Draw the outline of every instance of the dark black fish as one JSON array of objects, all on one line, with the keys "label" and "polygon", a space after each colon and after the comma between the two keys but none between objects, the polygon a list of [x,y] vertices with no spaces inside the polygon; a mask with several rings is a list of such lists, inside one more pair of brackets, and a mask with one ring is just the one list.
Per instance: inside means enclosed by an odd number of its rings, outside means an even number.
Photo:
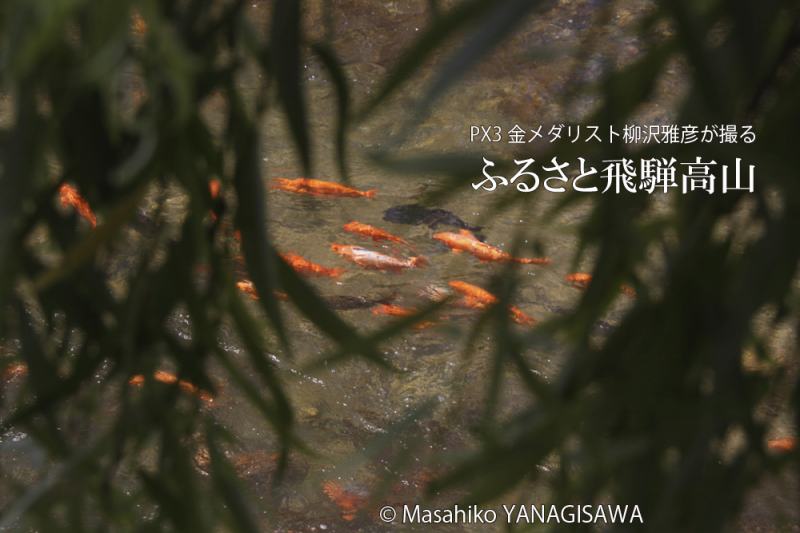
[{"label": "dark black fish", "polygon": [[384,212],[383,219],[390,222],[402,224],[410,224],[415,225],[424,224],[435,230],[440,225],[447,225],[475,232],[481,231],[482,227],[469,225],[459,217],[451,212],[440,208],[427,208],[418,204],[408,204],[389,208]]},{"label": "dark black fish", "polygon": [[382,297],[375,297],[371,298],[362,296],[357,296],[341,295],[325,297],[324,300],[332,310],[348,310],[368,308],[372,307],[378,304],[388,304],[394,300],[397,295],[393,293]]}]

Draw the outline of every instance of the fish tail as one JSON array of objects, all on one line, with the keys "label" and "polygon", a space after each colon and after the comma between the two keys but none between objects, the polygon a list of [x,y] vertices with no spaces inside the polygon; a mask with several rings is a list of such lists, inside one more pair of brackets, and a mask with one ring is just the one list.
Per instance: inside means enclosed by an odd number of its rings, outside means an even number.
[{"label": "fish tail", "polygon": [[551,262],[550,258],[544,257],[539,258],[514,258],[513,261],[520,264],[549,265]]},{"label": "fish tail", "polygon": [[363,196],[370,199],[374,198],[377,192],[377,189],[372,189],[365,191],[363,194]]}]

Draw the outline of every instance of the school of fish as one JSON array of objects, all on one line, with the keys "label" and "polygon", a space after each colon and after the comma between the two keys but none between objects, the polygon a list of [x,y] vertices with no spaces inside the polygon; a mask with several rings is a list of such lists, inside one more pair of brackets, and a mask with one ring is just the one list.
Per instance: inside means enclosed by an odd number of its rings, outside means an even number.
[{"label": "school of fish", "polygon": [[[482,228],[469,225],[454,214],[442,209],[429,209],[413,203],[388,209],[384,213],[384,220],[400,224],[424,224],[434,228],[441,223],[457,227],[459,231],[438,231],[431,236],[455,253],[466,252],[483,262],[515,263],[525,265],[549,265],[552,261],[546,257],[515,257],[497,247],[485,242],[474,233]],[[364,269],[398,273],[411,269],[422,268],[429,264],[428,259],[415,253],[413,245],[407,240],[386,230],[367,223],[353,220],[341,227],[344,232],[378,242],[384,242],[403,246],[415,255],[388,254],[351,244],[331,243],[330,249],[346,260]],[[371,199],[375,197],[376,189],[362,190],[330,181],[306,178],[274,178],[271,189],[303,195]],[[347,272],[344,268],[327,266],[311,261],[295,252],[280,252],[281,259],[298,273],[304,276],[338,278]],[[472,309],[485,309],[499,302],[498,298],[484,289],[463,281],[449,281],[449,286],[462,295],[457,305]],[[97,218],[89,204],[72,185],[65,183],[58,188],[61,205],[73,209],[94,228],[97,224]],[[374,314],[392,316],[411,316],[414,310],[380,301],[373,308]],[[564,281],[577,288],[587,289],[593,276],[584,272],[566,274]],[[509,315],[515,323],[528,326],[534,325],[536,321],[516,306],[508,305]],[[251,280],[243,277],[236,282],[237,288],[252,299],[260,298]],[[209,196],[213,202],[221,203],[222,183],[217,177],[208,181]],[[637,294],[632,286],[622,284],[619,290],[632,298]],[[214,222],[221,215],[216,206],[209,213]],[[273,295],[276,299],[287,300],[286,294],[276,290]],[[238,242],[242,239],[237,229],[231,234]],[[357,303],[343,308],[357,308],[363,305]],[[243,268],[244,260],[238,255],[238,264]],[[425,322],[421,326],[428,327],[433,323]]]},{"label": "school of fish", "polygon": [[[446,231],[434,233],[431,237],[456,253],[467,252],[482,262],[515,263],[525,265],[549,265],[551,261],[546,257],[527,258],[514,256],[478,238],[475,233],[480,227],[471,226],[453,214],[441,209],[430,209],[414,204],[388,209],[383,220],[401,224],[424,224],[434,228],[439,224],[457,226],[458,232]],[[332,243],[330,249],[343,258],[364,269],[398,273],[428,265],[428,260],[420,255],[400,257],[379,252],[356,245]],[[440,301],[456,294],[461,297],[454,304],[465,309],[485,310],[499,304],[502,300],[484,288],[462,280],[450,280],[445,287],[433,285],[423,288],[418,295],[433,301]],[[375,197],[376,190],[360,190],[333,182],[303,178],[292,179],[278,178],[273,181],[272,189],[304,195],[371,199]],[[369,307],[373,316],[410,317],[418,313],[417,309],[393,304],[394,294],[382,297],[344,296],[325,298],[333,308],[350,309]],[[347,489],[335,481],[329,480],[322,483],[322,492],[337,506],[344,521],[352,521],[367,503],[367,496],[356,490]],[[138,373],[128,380],[129,386],[142,387],[149,380],[168,386],[176,386],[180,391],[210,405],[215,399],[213,394],[167,371],[157,369],[150,377]],[[282,252],[279,257],[300,275],[330,278],[338,278],[347,272],[344,268],[329,267],[313,262],[293,252]],[[415,248],[406,239],[367,223],[352,220],[342,227],[343,232],[377,241],[405,246],[412,252]],[[58,188],[61,206],[73,209],[94,229],[98,219],[89,204],[74,186],[64,183]],[[0,370],[0,383],[6,384],[28,376],[28,367],[23,363],[13,363]],[[780,437],[767,440],[765,448],[772,453],[792,453],[797,447],[796,437]],[[574,272],[564,276],[564,281],[575,288],[588,289],[594,276],[585,272]],[[506,309],[513,322],[525,326],[535,326],[536,320],[514,305],[506,304]],[[236,283],[237,289],[256,301],[260,297],[252,281],[242,277]],[[211,179],[208,184],[211,201],[221,201],[222,183],[217,179]],[[261,454],[255,460],[239,461],[243,464],[275,462],[277,454]],[[140,17],[134,21],[134,32],[144,33],[148,30]],[[636,297],[634,287],[622,284],[619,289],[628,296]],[[415,329],[425,329],[436,325],[435,321],[422,321],[415,324]],[[276,290],[272,296],[278,300],[288,300],[287,294]],[[221,214],[213,208],[209,216],[215,222]],[[236,260],[243,269],[244,260],[238,255]],[[241,240],[239,232],[231,233],[237,241]],[[241,474],[249,469],[244,467],[235,469]]]}]

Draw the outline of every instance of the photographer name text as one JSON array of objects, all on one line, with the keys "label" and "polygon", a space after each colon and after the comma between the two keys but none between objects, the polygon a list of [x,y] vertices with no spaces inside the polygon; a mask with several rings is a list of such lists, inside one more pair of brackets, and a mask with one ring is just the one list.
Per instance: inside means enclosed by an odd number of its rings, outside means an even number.
[{"label": "photographer name text", "polygon": [[419,505],[384,506],[380,511],[380,518],[387,523],[395,522],[405,524],[488,524],[503,523],[511,525],[526,524],[644,524],[643,515],[638,505],[602,505],[580,504],[554,505],[550,504],[530,505],[511,505],[505,504],[498,508],[481,507],[476,505],[455,506],[443,508],[429,508]]}]

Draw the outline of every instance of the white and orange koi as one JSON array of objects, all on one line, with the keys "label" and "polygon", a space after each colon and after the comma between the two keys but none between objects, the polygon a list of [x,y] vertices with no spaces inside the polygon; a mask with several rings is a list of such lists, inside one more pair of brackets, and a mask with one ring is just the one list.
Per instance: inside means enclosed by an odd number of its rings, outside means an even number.
[{"label": "white and orange koi", "polygon": [[458,232],[441,232],[433,234],[433,238],[443,243],[456,253],[466,251],[482,261],[507,262],[513,262],[523,264],[547,265],[551,262],[549,258],[516,258],[494,246],[488,244],[478,240],[472,232],[463,229]]},{"label": "white and orange koi", "polygon": [[374,198],[377,191],[373,189],[365,191],[360,190],[334,182],[315,179],[305,178],[287,179],[289,178],[275,178],[271,187],[274,190],[279,190],[296,193],[319,196],[356,197]]},{"label": "white and orange koi", "polygon": [[242,292],[248,295],[252,300],[258,300],[259,298],[256,288],[252,281],[248,280],[241,280],[236,282],[237,288]]},{"label": "white and orange koi", "polygon": [[402,259],[386,255],[357,246],[337,244],[332,244],[331,249],[335,252],[356,264],[365,268],[379,270],[385,270],[399,272],[407,269],[416,268],[427,265],[427,261],[424,257],[418,256]]}]

